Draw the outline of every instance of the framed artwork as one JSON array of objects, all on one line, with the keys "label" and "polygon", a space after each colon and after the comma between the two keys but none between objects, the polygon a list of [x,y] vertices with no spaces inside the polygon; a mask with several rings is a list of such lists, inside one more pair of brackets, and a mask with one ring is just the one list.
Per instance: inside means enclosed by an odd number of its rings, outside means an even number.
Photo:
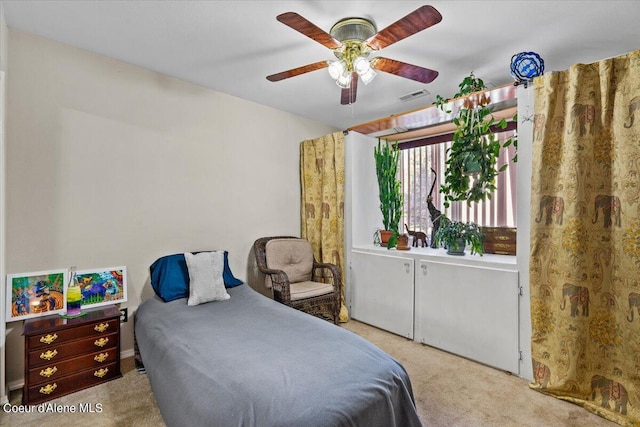
[{"label": "framed artwork", "polygon": [[68,270],[51,270],[7,275],[7,302],[6,321],[9,322],[58,313],[64,313],[66,309],[65,289],[68,278]]},{"label": "framed artwork", "polygon": [[82,298],[81,306],[83,309],[87,308],[120,303],[127,301],[127,292],[126,269],[125,265],[120,267],[105,268],[90,270],[76,271],[76,278],[81,288]]}]

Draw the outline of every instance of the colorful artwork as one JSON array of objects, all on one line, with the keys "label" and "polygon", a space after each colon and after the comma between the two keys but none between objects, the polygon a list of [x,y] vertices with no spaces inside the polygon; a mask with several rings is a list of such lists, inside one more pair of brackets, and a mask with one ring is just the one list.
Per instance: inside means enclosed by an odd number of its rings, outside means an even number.
[{"label": "colorful artwork", "polygon": [[55,270],[7,275],[7,282],[8,289],[7,296],[7,314],[6,318],[8,322],[57,313],[63,313],[65,309],[65,287],[67,276],[67,270]]},{"label": "colorful artwork", "polygon": [[92,270],[77,271],[76,277],[81,290],[82,298],[81,308],[94,307],[111,304],[121,303],[127,301],[126,272],[126,267],[116,267]]}]

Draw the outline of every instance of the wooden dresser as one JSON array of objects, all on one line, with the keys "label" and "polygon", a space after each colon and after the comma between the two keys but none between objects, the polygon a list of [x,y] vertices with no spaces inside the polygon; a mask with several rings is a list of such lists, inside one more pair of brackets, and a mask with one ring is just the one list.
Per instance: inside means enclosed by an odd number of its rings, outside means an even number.
[{"label": "wooden dresser", "polygon": [[78,391],[122,376],[120,369],[120,310],[115,305],[86,310],[88,314],[74,319],[65,319],[57,315],[25,320],[23,334],[25,338],[25,367],[23,395],[23,404],[36,404]]}]

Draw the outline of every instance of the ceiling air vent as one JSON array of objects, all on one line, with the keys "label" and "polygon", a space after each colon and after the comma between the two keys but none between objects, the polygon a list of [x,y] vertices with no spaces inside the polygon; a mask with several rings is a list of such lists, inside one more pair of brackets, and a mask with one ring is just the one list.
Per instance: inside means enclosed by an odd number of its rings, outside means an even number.
[{"label": "ceiling air vent", "polygon": [[430,92],[425,89],[423,89],[418,91],[407,94],[400,97],[399,98],[400,101],[404,102],[418,98],[430,94]]}]

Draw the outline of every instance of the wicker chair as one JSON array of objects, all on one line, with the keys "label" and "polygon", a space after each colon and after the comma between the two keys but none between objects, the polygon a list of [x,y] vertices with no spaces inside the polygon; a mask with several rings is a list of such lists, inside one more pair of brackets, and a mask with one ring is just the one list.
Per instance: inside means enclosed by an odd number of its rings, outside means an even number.
[{"label": "wicker chair", "polygon": [[[266,286],[272,289],[275,300],[289,306],[318,317],[324,318],[329,317],[337,325],[340,308],[342,282],[340,269],[334,264],[316,262],[310,243],[303,239],[287,236],[275,236],[256,239],[254,249],[258,268],[265,276]],[[331,277],[326,277],[328,271]]]}]

